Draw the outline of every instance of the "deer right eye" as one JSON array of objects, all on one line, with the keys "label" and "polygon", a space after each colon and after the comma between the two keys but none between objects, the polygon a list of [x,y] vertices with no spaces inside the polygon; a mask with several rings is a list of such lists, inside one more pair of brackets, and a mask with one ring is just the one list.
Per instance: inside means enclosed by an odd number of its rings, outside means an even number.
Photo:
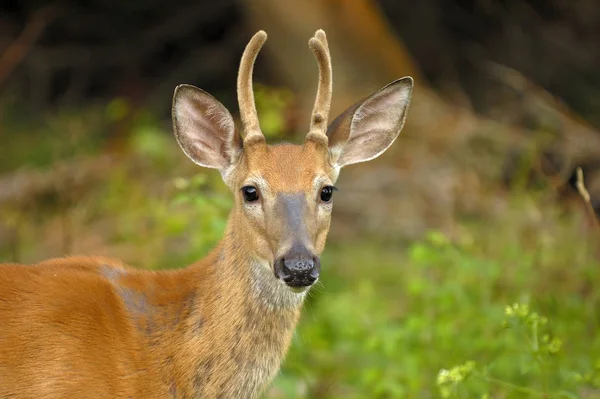
[{"label": "deer right eye", "polygon": [[255,187],[249,186],[245,186],[241,189],[245,201],[248,202],[254,202],[258,200],[259,198],[258,191]]}]

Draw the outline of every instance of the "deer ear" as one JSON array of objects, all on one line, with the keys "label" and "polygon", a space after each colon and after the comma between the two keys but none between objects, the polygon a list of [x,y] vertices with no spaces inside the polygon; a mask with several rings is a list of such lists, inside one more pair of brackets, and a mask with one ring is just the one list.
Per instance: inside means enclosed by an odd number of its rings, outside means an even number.
[{"label": "deer ear", "polygon": [[189,85],[180,85],[175,90],[172,109],[173,128],[177,140],[184,153],[195,163],[205,167],[218,169],[223,172],[235,162],[242,149],[242,143],[240,135],[236,130],[232,116],[224,106],[212,96],[199,88]]},{"label": "deer ear", "polygon": [[412,95],[413,81],[412,77],[405,77],[391,83],[365,99],[346,110],[331,123],[327,131],[330,152],[335,165],[340,167],[373,159],[385,152],[398,136],[403,126]]}]

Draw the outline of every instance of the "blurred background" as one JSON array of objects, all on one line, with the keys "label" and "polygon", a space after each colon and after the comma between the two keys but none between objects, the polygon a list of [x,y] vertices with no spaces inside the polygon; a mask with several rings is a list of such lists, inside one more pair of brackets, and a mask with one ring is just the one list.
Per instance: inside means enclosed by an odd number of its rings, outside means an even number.
[{"label": "blurred background", "polygon": [[274,0],[82,1],[2,0],[0,14],[0,261],[32,262],[69,254],[95,254],[121,258],[137,268],[180,268],[203,256],[220,239],[232,201],[217,172],[198,168],[183,155],[171,134],[170,105],[175,85],[192,83],[214,95],[237,116],[236,71],[244,46],[255,31],[265,29],[270,36],[255,66],[255,91],[261,126],[269,141],[300,141],[306,133],[319,70],[306,42],[319,27],[327,32],[333,61],[334,93],[331,117],[393,80],[409,74],[417,80],[405,130],[388,152],[375,161],[346,168],[341,175],[329,243],[323,258],[323,284],[313,290],[282,371],[266,398],[523,398],[600,398],[600,245],[600,28],[600,3],[595,1],[529,0],[312,0],[288,2]]}]

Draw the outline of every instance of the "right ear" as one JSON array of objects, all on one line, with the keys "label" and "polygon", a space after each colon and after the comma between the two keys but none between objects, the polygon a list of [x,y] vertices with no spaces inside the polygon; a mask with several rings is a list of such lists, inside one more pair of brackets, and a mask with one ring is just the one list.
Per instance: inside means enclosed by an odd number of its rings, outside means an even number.
[{"label": "right ear", "polygon": [[192,85],[180,85],[175,90],[172,109],[172,116],[174,132],[177,140],[184,153],[195,163],[205,167],[218,169],[223,172],[233,165],[238,158],[242,150],[242,140],[236,129],[232,116],[222,104],[208,93]]}]

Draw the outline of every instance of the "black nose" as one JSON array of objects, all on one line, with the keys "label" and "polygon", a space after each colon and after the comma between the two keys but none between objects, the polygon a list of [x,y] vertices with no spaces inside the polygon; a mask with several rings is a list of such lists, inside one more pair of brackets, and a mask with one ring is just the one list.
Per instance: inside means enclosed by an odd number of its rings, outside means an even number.
[{"label": "black nose", "polygon": [[290,252],[285,256],[280,258],[275,262],[274,269],[275,276],[285,282],[288,286],[295,287],[306,287],[311,285],[318,279],[320,272],[320,262],[318,257],[312,255],[306,251],[305,253],[298,253]]}]

